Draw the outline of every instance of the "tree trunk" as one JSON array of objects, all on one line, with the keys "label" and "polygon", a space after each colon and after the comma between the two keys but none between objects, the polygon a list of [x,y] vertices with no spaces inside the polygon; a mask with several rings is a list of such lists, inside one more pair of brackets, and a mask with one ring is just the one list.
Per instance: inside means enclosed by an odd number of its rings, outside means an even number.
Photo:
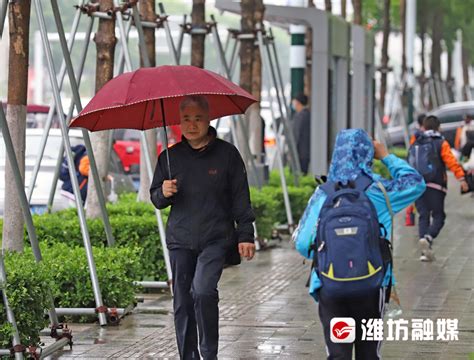
[{"label": "tree trunk", "polygon": [[387,82],[388,64],[389,59],[388,56],[388,44],[390,32],[390,0],[384,0],[383,19],[383,40],[382,47],[381,70],[381,75],[380,98],[380,103],[383,114],[384,113],[385,105],[385,99]]},{"label": "tree trunk", "polygon": [[[264,127],[260,114],[260,106],[262,82],[262,62],[259,47],[254,45],[252,67],[252,95],[259,101],[256,103],[251,105],[247,111],[249,126],[249,136],[250,146],[252,154],[257,155],[257,162],[264,163],[264,159],[260,156],[264,151],[264,135],[263,137]],[[263,26],[264,7],[263,0],[255,0],[254,23]]]},{"label": "tree trunk", "polygon": [[[22,1],[20,2],[10,2],[9,7],[9,37],[10,35],[7,111],[7,122],[21,174],[24,182],[25,164],[25,145],[26,113],[28,78],[29,33],[31,1]],[[18,204],[19,196],[15,184],[11,165],[7,158],[5,165],[5,184],[4,215],[2,245],[3,250],[22,252],[24,248],[24,220],[21,208]]]},{"label": "tree trunk", "polygon": [[405,74],[406,70],[406,0],[400,0],[400,22],[401,26],[402,44],[402,76]]},{"label": "tree trunk", "polygon": [[446,84],[447,89],[449,98],[449,102],[453,102],[454,100],[454,80],[452,75],[453,71],[452,67],[453,65],[453,51],[452,47],[448,46],[447,49],[447,59],[448,57]]},{"label": "tree trunk", "polygon": [[[462,48],[462,58],[463,80],[463,100],[467,101],[468,99],[469,101],[469,96],[468,92],[470,91],[469,76],[469,66],[470,52],[467,46],[463,45]],[[463,33],[463,42],[465,37]]]},{"label": "tree trunk", "polygon": [[332,13],[332,1],[330,0],[325,0],[325,11],[330,12],[328,13]]},{"label": "tree trunk", "polygon": [[[253,68],[254,46],[254,39],[241,39],[240,54],[240,79],[239,83],[242,88],[252,94],[252,78]],[[255,26],[255,20],[254,16],[255,10],[255,0],[241,0],[241,29],[242,33],[253,33]],[[244,134],[242,127],[237,126],[237,135],[240,149],[245,145],[246,138],[250,135],[248,134]],[[245,121],[248,129],[248,112]]]},{"label": "tree trunk", "polygon": [[353,4],[354,12],[354,21],[353,19],[354,24],[361,25],[362,25],[362,0],[352,0]]},{"label": "tree trunk", "polygon": [[433,17],[432,30],[432,40],[431,63],[431,73],[432,77],[436,77],[440,78],[441,74],[441,67],[440,60],[442,49],[441,50],[442,28],[443,24],[442,23],[442,15],[441,10],[437,7],[435,10]]},{"label": "tree trunk", "polygon": [[346,0],[341,0],[341,16],[345,21],[347,16],[346,9],[347,7]]},{"label": "tree trunk", "polygon": [[[97,53],[96,68],[96,79],[95,92],[97,93],[107,82],[113,78],[114,60],[114,53],[116,41],[115,32],[115,19],[100,19],[99,22],[98,30],[94,37],[94,41],[96,44]],[[100,186],[104,187],[104,183],[107,177],[109,159],[107,158],[109,141],[109,131],[92,132],[91,140],[94,154],[101,182]],[[101,215],[98,199],[96,187],[92,176],[89,176],[88,192],[87,199],[87,207],[86,209],[88,218],[97,218]],[[99,0],[100,12],[113,11],[113,0]]]},{"label": "tree trunk", "polygon": [[[312,69],[312,30],[310,26],[306,26],[305,42],[306,60],[306,64],[304,84],[304,92],[308,97],[308,105],[310,105],[311,95],[311,91]],[[314,0],[308,0],[308,7],[315,7]]]},{"label": "tree trunk", "polygon": [[[139,201],[150,202],[150,191],[151,180],[148,175],[145,157],[145,145],[141,140],[140,163],[140,176]],[[151,68],[152,67],[156,66],[155,35],[155,29],[149,28],[144,28],[144,33],[145,43]],[[139,3],[140,16],[146,21],[154,22],[156,19],[155,0],[141,0]],[[150,155],[152,167],[157,161],[157,149],[156,145],[157,139],[157,129],[146,130],[145,134],[149,147],[148,151]],[[140,64],[144,67],[144,62],[140,52],[141,59]]]},{"label": "tree trunk", "polygon": [[[204,69],[205,38],[205,34],[192,34],[191,57],[191,65],[199,67]],[[194,28],[205,28],[205,0],[193,0],[192,12],[191,16],[192,20],[192,24]]]}]

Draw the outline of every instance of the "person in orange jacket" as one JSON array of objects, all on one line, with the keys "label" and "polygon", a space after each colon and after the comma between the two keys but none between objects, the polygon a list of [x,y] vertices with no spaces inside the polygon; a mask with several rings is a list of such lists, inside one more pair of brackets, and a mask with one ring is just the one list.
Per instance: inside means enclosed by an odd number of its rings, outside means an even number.
[{"label": "person in orange jacket", "polygon": [[440,120],[435,116],[429,116],[424,119],[423,124],[424,132],[419,134],[409,150],[409,162],[414,167],[424,176],[427,187],[425,193],[415,202],[419,215],[419,241],[422,253],[420,261],[434,261],[434,254],[432,249],[433,241],[439,234],[444,225],[446,216],[444,209],[445,198],[447,191],[447,168],[453,172],[456,178],[460,181],[462,190],[466,191],[470,188],[465,180],[465,172],[452,153],[450,145],[439,132],[440,126]]},{"label": "person in orange jacket", "polygon": [[[76,174],[79,185],[80,194],[83,201],[85,203],[87,195],[88,181],[89,172],[90,168],[89,159],[86,153],[86,149],[84,145],[80,144],[75,146],[71,149],[73,153],[74,157],[74,161],[75,169]],[[64,157],[62,162],[60,171],[59,178],[63,183],[61,187],[61,194],[73,202],[75,201],[75,198],[66,158]]]},{"label": "person in orange jacket", "polygon": [[463,117],[464,123],[463,125],[457,128],[454,143],[454,147],[457,151],[461,152],[467,141],[466,135],[466,131],[473,130],[474,130],[474,123],[472,120],[472,116],[467,114],[466,113]]}]

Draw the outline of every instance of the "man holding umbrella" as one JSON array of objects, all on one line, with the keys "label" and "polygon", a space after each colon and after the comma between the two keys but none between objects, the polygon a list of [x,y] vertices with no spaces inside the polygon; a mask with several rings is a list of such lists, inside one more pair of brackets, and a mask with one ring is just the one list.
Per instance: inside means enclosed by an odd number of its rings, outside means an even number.
[{"label": "man holding umbrella", "polygon": [[[230,81],[211,71],[188,65],[142,68],[116,77],[103,86],[69,126],[96,131],[127,128],[143,130],[181,124],[183,141],[169,149],[165,142],[165,154],[160,156],[153,176],[153,169],[149,168],[149,175],[154,177],[150,190],[152,202],[159,209],[171,206],[165,237],[170,259],[174,294],[175,325],[180,356],[185,359],[199,358],[198,335],[201,356],[205,359],[216,359],[218,349],[218,297],[217,286],[225,261],[235,264],[241,261],[239,255],[250,260],[255,253],[253,224],[254,216],[251,206],[245,166],[239,153],[234,146],[217,138],[215,129],[209,126],[210,120],[234,114],[243,114],[250,105],[257,101],[253,96]],[[236,257],[226,256],[236,252]],[[167,264],[167,252],[164,256]]]},{"label": "man holding umbrella", "polygon": [[[179,114],[183,136],[182,141],[168,150],[169,160],[163,152],[159,157],[150,191],[152,203],[159,209],[171,206],[166,235],[173,277],[175,327],[180,357],[184,359],[199,359],[198,342],[201,356],[205,359],[216,359],[218,350],[218,322],[219,318],[217,285],[222,273],[227,253],[237,247],[241,257],[251,260],[255,252],[253,222],[255,218],[251,206],[245,165],[237,149],[232,145],[217,138],[215,129],[210,126],[209,105],[206,97],[197,95],[183,97],[179,106]],[[171,163],[171,170],[167,167]]]}]

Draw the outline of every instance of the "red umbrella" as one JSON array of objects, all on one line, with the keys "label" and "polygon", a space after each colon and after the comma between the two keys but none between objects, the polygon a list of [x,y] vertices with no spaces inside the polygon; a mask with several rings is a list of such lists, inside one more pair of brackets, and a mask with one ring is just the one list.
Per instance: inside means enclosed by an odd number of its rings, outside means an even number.
[{"label": "red umbrella", "polygon": [[244,113],[249,106],[256,101],[254,97],[232,82],[213,72],[192,66],[163,66],[151,68],[141,68],[133,72],[123,74],[111,80],[105,85],[101,89],[73,121],[69,127],[81,127],[93,131],[112,129],[127,128],[143,130],[165,126],[179,124],[179,105],[183,97],[190,95],[204,95],[208,100],[211,120],[228,115]]},{"label": "red umbrella", "polygon": [[232,82],[213,72],[192,66],[182,66],[165,66],[150,68],[141,68],[133,72],[123,74],[109,81],[91,100],[75,119],[71,122],[70,127],[78,127],[85,128],[91,131],[125,128],[144,130],[178,124],[180,123],[179,114],[179,105],[184,96],[199,95],[205,96],[209,104],[210,120],[229,115],[244,113],[251,104],[257,101],[254,97]]}]

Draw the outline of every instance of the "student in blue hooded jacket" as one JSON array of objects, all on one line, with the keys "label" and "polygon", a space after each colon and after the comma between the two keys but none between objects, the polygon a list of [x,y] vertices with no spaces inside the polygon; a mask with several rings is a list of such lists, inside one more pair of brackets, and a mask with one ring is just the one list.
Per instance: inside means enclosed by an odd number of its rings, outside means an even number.
[{"label": "student in blue hooded jacket", "polygon": [[[372,180],[366,189],[365,194],[375,207],[379,223],[385,228],[389,241],[392,227],[392,219],[386,197],[388,197],[393,213],[399,212],[420,197],[425,190],[425,183],[422,176],[405,161],[388,152],[383,145],[372,140],[363,129],[348,129],[340,132],[337,136],[327,181],[334,183],[347,184],[356,180],[362,175]],[[392,269],[389,264],[384,275],[381,287],[375,292],[354,298],[329,299],[325,294],[325,290],[317,271],[313,268],[311,274],[309,286],[309,292],[319,304],[319,314],[324,332],[328,359],[352,359],[352,351],[355,346],[356,359],[379,359],[381,341],[361,341],[361,319],[382,318],[384,309],[386,288],[394,283]],[[312,245],[317,241],[318,233],[318,220],[327,196],[323,190],[318,188],[312,196],[293,236],[297,250],[305,257],[312,258]],[[356,325],[356,337],[354,343],[336,343],[331,341],[330,322],[333,317],[350,317],[355,319]],[[372,163],[374,158],[381,160],[390,172],[392,180],[387,180],[372,172]],[[381,188],[379,182],[384,186],[386,196]]]}]

